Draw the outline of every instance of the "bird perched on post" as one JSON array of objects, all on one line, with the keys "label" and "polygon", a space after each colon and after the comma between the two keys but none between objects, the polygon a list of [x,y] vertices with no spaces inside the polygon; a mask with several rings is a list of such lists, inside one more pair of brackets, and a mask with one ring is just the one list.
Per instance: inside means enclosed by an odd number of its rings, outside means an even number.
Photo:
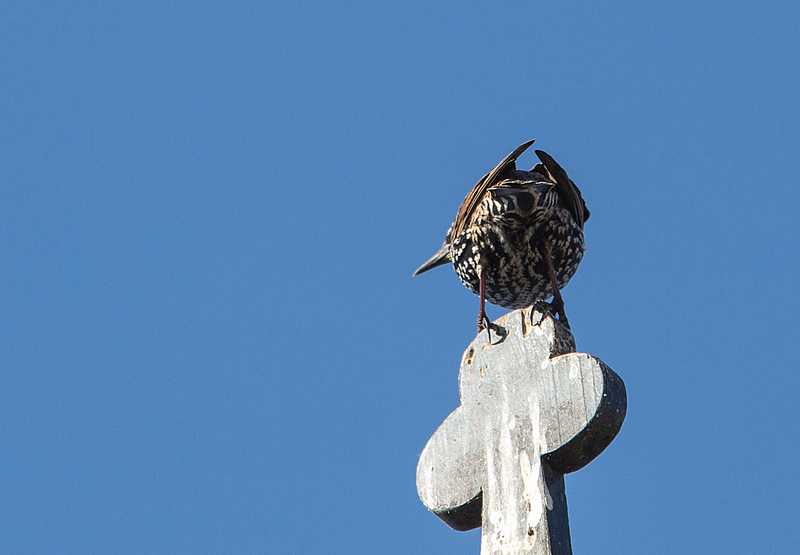
[{"label": "bird perched on post", "polygon": [[[568,326],[560,291],[574,275],[585,251],[583,227],[590,214],[578,188],[559,164],[544,151],[535,150],[540,162],[529,171],[517,171],[515,161],[535,140],[531,140],[519,146],[477,183],[466,197],[446,235],[444,243],[437,253],[415,271],[414,276],[441,265],[452,262],[457,275],[466,287],[480,296],[478,331],[492,325],[485,313],[485,301],[510,309],[523,308],[537,303],[558,314],[559,320]],[[543,302],[552,295],[552,303]]]}]

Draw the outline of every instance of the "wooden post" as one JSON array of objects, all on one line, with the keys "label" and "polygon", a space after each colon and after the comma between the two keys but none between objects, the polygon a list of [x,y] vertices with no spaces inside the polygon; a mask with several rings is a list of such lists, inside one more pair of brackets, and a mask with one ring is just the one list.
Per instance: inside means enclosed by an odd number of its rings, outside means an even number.
[{"label": "wooden post", "polygon": [[607,447],[619,431],[626,413],[626,394],[623,381],[597,357],[574,352],[575,342],[569,330],[548,314],[527,309],[510,312],[495,323],[500,333],[493,333],[491,346],[485,332],[480,333],[464,353],[459,376],[461,404],[444,422],[425,446],[417,468],[417,490],[425,506],[455,530],[468,530],[482,525],[481,555],[561,555],[572,554],[563,475],[584,467]]}]

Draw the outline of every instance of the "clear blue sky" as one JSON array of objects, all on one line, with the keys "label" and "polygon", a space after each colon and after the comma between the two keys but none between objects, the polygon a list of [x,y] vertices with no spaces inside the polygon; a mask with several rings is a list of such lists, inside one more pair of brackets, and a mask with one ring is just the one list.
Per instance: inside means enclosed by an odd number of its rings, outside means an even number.
[{"label": "clear blue sky", "polygon": [[448,554],[479,553],[479,532],[455,533],[422,507],[413,482],[418,455],[439,424],[458,405],[457,374],[461,353],[474,337],[478,301],[446,267],[412,280],[411,272],[435,251],[470,186],[508,152],[531,137],[561,163],[580,187],[593,216],[586,226],[587,255],[564,297],[579,349],[602,358],[627,382],[628,417],[617,440],[595,462],[566,479],[575,554],[788,553],[799,545],[798,410],[800,135],[800,10],[796,2],[704,2],[486,3],[40,2],[7,3],[0,19],[0,551],[4,553],[203,553]]}]

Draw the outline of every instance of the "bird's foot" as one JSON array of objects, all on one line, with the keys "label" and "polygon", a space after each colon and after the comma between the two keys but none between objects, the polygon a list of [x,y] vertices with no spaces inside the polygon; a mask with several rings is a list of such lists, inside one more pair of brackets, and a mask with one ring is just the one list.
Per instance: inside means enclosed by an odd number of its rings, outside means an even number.
[{"label": "bird's foot", "polygon": [[478,334],[486,328],[487,332],[490,345],[491,343],[491,330],[493,326],[492,322],[490,320],[483,310],[479,315],[477,323],[478,327]]},{"label": "bird's foot", "polygon": [[531,325],[538,325],[533,323],[533,314],[536,312],[547,313],[554,317],[557,316],[559,322],[570,329],[569,323],[565,313],[563,300],[559,299],[555,299],[551,302],[547,302],[541,300],[534,303],[531,312]]},{"label": "bird's foot", "polygon": [[545,314],[554,315],[552,304],[542,300],[540,300],[535,302],[532,306],[530,314],[531,316],[531,325],[537,325],[542,321],[535,323],[533,321],[533,317],[535,313],[540,313],[544,316]]},{"label": "bird's foot", "polygon": [[492,330],[497,334],[500,341],[502,341],[507,333],[504,328],[492,322],[485,313],[479,316],[478,321],[478,333],[484,330],[487,330],[488,340],[489,344],[492,344]]},{"label": "bird's foot", "polygon": [[[550,305],[544,301],[536,301],[532,306],[530,312],[530,324],[533,326],[538,326],[542,322],[545,317],[545,314],[550,314]],[[534,317],[535,314],[540,314],[539,320],[535,322]]]}]

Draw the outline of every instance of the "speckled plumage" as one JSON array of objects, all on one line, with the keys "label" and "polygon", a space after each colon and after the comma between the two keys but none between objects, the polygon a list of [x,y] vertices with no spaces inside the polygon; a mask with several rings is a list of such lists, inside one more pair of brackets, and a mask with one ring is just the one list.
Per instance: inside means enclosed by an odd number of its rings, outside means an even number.
[{"label": "speckled plumage", "polygon": [[[565,286],[575,273],[584,253],[583,225],[590,215],[579,191],[563,169],[548,155],[541,151],[535,151],[542,162],[529,171],[516,170],[515,159],[534,142],[530,141],[520,146],[478,182],[462,204],[439,252],[416,271],[415,275],[451,261],[458,276],[465,286],[476,294],[480,294],[481,271],[485,269],[485,299],[494,304],[511,309],[526,307],[555,295],[560,303],[559,290]],[[547,259],[548,253],[552,261],[557,290],[553,290]]]}]

